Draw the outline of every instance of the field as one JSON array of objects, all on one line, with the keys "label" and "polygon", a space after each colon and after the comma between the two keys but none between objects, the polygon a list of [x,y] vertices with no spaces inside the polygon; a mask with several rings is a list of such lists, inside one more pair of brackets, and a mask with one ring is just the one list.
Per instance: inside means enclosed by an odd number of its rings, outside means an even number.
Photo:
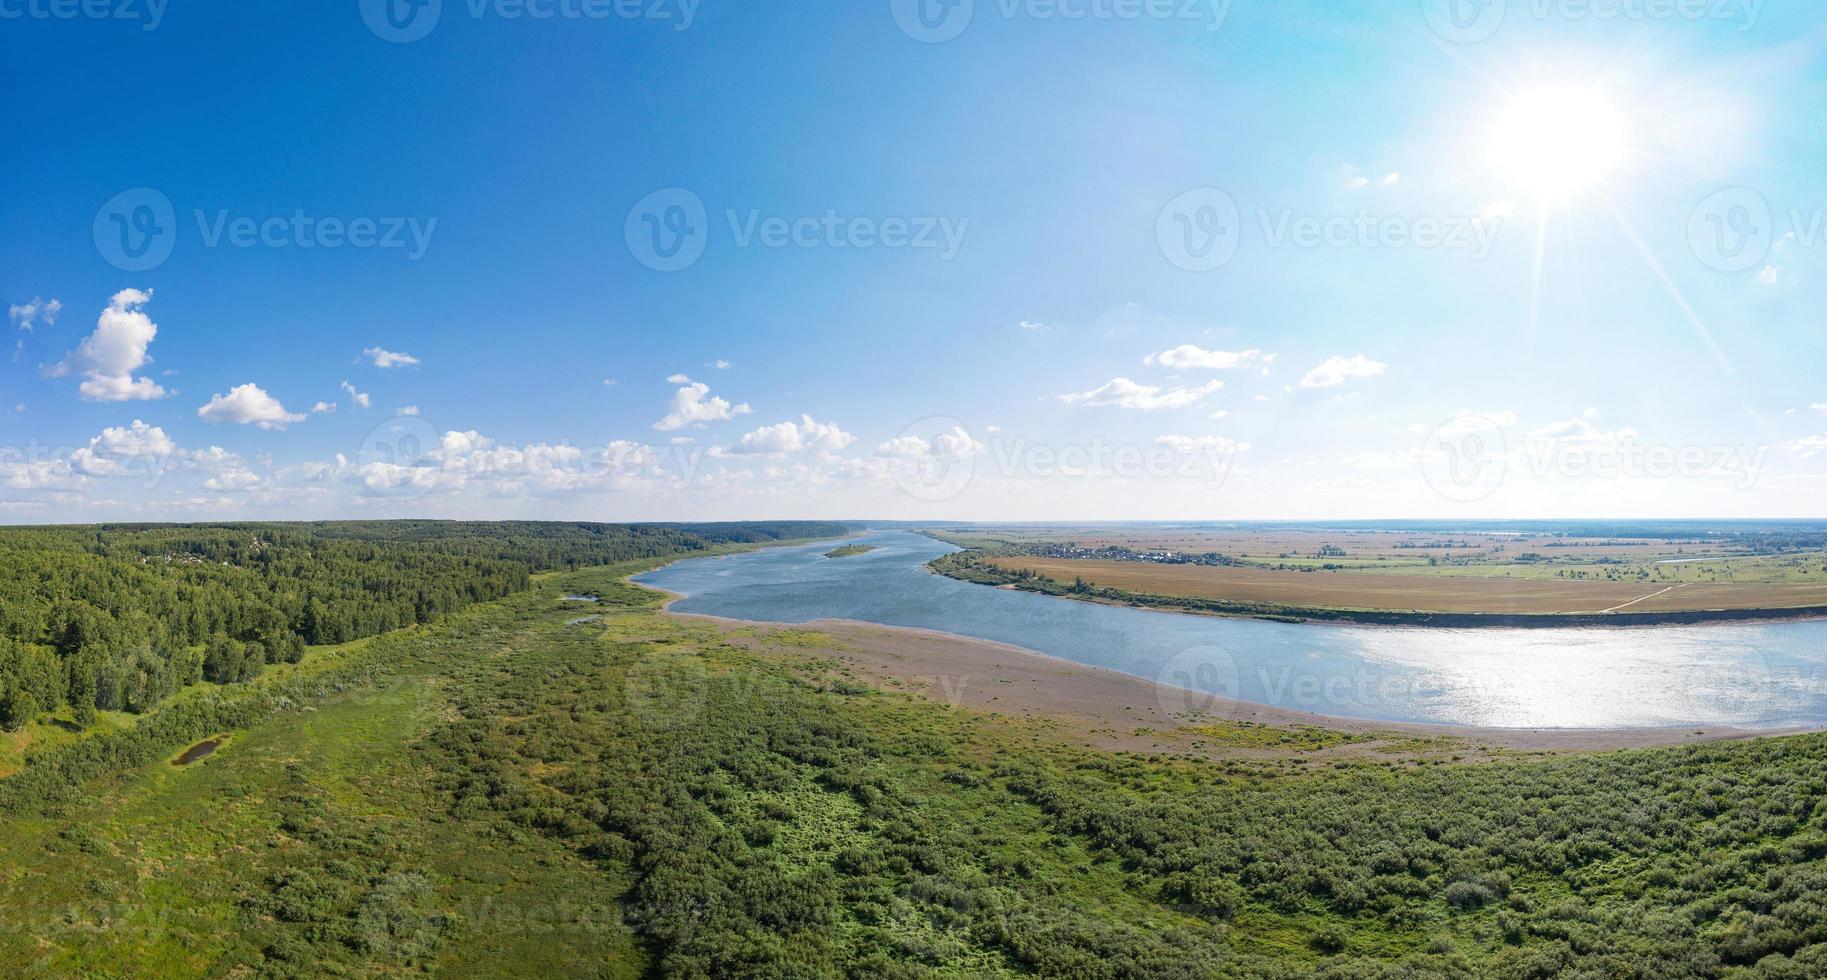
[{"label": "field", "polygon": [[[86,782],[59,801],[22,798],[0,779],[0,961],[12,975],[230,975],[969,976],[1182,977],[1635,975],[1646,962],[1670,976],[1815,976],[1825,965],[1827,738],[1817,736],[1556,758],[1476,754],[1461,742],[1183,717],[1128,736],[1156,746],[1127,752],[1088,747],[1066,717],[948,701],[854,669],[846,640],[814,630],[734,630],[662,616],[657,595],[621,582],[639,564],[539,577],[529,591],[333,652],[310,650],[300,667],[325,666],[270,713],[222,730],[222,749],[189,767],[171,763],[183,746]],[[601,620],[573,625],[576,593],[600,595]],[[264,677],[240,689],[250,696],[285,686]]]},{"label": "field", "polygon": [[1153,564],[1141,562],[1061,559],[1016,556],[985,559],[993,565],[1010,570],[1027,569],[1068,584],[1079,577],[1090,585],[1157,594],[1360,610],[1394,610],[1512,614],[1634,612],[1727,609],[1769,609],[1827,605],[1827,580],[1817,584],[1745,584],[1672,582],[1653,578],[1646,582],[1587,581],[1493,575],[1435,575],[1368,572],[1280,571],[1259,568]]},{"label": "field", "polygon": [[1147,597],[1184,598],[1318,610],[1524,616],[1780,611],[1827,607],[1827,540],[1818,528],[1771,530],[1732,527],[1621,528],[1622,533],[1592,533],[1578,528],[1505,532],[1446,526],[1424,529],[1113,526],[976,526],[935,532],[992,569]]}]

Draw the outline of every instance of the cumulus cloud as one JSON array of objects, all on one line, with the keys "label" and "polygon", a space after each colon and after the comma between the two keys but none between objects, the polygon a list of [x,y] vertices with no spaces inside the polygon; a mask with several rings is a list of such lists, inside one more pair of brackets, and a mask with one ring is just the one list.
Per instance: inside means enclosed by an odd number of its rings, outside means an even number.
[{"label": "cumulus cloud", "polygon": [[404,366],[413,366],[421,363],[420,359],[407,353],[389,351],[377,346],[363,349],[363,354],[376,367],[386,369]]},{"label": "cumulus cloud", "polygon": [[982,453],[985,448],[984,444],[974,439],[962,426],[956,425],[939,433],[929,440],[913,435],[903,435],[879,444],[876,455],[897,459],[916,459],[925,458],[959,460]]},{"label": "cumulus cloud", "polygon": [[368,408],[371,404],[371,396],[367,393],[358,391],[350,381],[344,380],[339,387],[350,396],[351,403],[358,408]]},{"label": "cumulus cloud", "polygon": [[233,387],[226,395],[220,394],[214,395],[209,402],[197,410],[197,416],[204,421],[215,423],[253,424],[266,430],[283,429],[290,424],[302,421],[307,417],[302,413],[288,413],[280,402],[252,382]]},{"label": "cumulus cloud", "polygon": [[1226,370],[1240,368],[1266,367],[1275,360],[1276,355],[1267,354],[1257,349],[1234,352],[1207,350],[1191,344],[1186,344],[1155,354],[1151,354],[1144,358],[1144,364],[1180,369],[1197,369]]},{"label": "cumulus cloud", "polygon": [[1147,411],[1185,407],[1197,403],[1224,387],[1221,381],[1212,381],[1200,386],[1161,387],[1139,384],[1123,377],[1118,377],[1090,391],[1061,395],[1060,400],[1070,404],[1083,404],[1089,406],[1114,406],[1126,409]]},{"label": "cumulus cloud", "polygon": [[819,423],[809,415],[803,415],[798,423],[789,420],[770,426],[764,426],[742,436],[734,452],[741,454],[789,454],[812,452],[827,456],[835,453],[853,443],[856,438],[833,423]]},{"label": "cumulus cloud", "polygon": [[151,300],[151,293],[133,289],[124,289],[114,295],[100,316],[95,330],[48,372],[53,378],[79,374],[84,378],[78,389],[82,398],[95,401],[151,400],[166,397],[167,391],[151,379],[132,375],[152,360],[147,351],[157,334],[157,326],[142,309]]},{"label": "cumulus cloud", "polygon": [[134,420],[129,426],[105,428],[85,446],[71,453],[71,465],[83,475],[102,477],[120,475],[139,464],[145,464],[171,457],[176,451],[176,445],[160,427],[150,425],[141,420]]},{"label": "cumulus cloud", "polygon": [[752,414],[753,409],[745,403],[733,405],[724,398],[711,395],[709,386],[700,382],[693,382],[681,375],[674,375],[669,381],[683,385],[675,393],[669,405],[669,412],[652,426],[655,430],[672,431],[691,426],[701,426],[709,422],[729,420],[738,415]]},{"label": "cumulus cloud", "polygon": [[1342,385],[1352,380],[1382,375],[1387,369],[1387,365],[1367,358],[1360,354],[1348,358],[1336,355],[1330,358],[1307,373],[1298,384],[1303,389],[1322,389]]},{"label": "cumulus cloud", "polygon": [[315,403],[311,410],[311,414],[325,414],[334,413],[338,407],[337,403],[328,402],[320,400]]}]

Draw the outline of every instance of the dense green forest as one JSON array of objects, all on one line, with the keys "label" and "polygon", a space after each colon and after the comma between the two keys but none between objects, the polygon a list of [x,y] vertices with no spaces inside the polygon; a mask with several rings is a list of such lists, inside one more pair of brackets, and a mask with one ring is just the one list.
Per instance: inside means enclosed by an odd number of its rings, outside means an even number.
[{"label": "dense green forest", "polygon": [[13,729],[68,704],[78,726],[87,726],[99,709],[141,713],[190,683],[242,683],[273,663],[297,663],[307,645],[336,644],[416,624],[524,589],[532,573],[698,551],[718,545],[846,534],[846,525],[814,522],[730,525],[613,525],[407,521],[187,526],[149,525],[0,529],[0,728]]}]

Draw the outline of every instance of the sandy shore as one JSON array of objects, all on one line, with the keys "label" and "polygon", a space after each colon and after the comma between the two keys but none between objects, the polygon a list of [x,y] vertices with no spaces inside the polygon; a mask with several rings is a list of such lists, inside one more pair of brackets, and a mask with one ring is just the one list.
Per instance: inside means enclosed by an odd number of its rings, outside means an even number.
[{"label": "sandy shore", "polygon": [[1043,721],[1063,736],[1093,746],[1132,751],[1185,752],[1220,757],[1261,754],[1286,756],[1288,749],[1254,749],[1195,730],[1203,726],[1247,723],[1286,729],[1306,726],[1365,738],[1310,754],[1325,756],[1422,752],[1476,757],[1509,752],[1574,752],[1656,747],[1792,733],[1705,727],[1661,729],[1507,729],[1349,719],[1234,700],[1172,687],[1111,670],[1087,666],[1010,645],[924,629],[902,628],[845,620],[822,620],[804,624],[766,623],[672,612],[667,615],[751,634],[763,649],[768,633],[783,629],[814,629],[839,641],[839,662],[875,686],[920,694],[949,706]]}]

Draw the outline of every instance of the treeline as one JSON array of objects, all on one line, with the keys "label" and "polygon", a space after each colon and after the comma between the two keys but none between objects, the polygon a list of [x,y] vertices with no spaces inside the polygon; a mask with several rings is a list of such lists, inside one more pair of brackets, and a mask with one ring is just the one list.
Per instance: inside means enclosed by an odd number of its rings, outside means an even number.
[{"label": "treeline", "polygon": [[142,712],[186,685],[203,680],[232,683],[249,680],[269,664],[299,661],[307,645],[337,644],[436,619],[445,614],[526,588],[533,573],[700,551],[718,545],[846,534],[848,525],[820,522],[682,525],[638,525],[401,521],[292,524],[134,525],[0,529],[0,728],[12,729],[67,705],[85,727],[99,710]]}]

